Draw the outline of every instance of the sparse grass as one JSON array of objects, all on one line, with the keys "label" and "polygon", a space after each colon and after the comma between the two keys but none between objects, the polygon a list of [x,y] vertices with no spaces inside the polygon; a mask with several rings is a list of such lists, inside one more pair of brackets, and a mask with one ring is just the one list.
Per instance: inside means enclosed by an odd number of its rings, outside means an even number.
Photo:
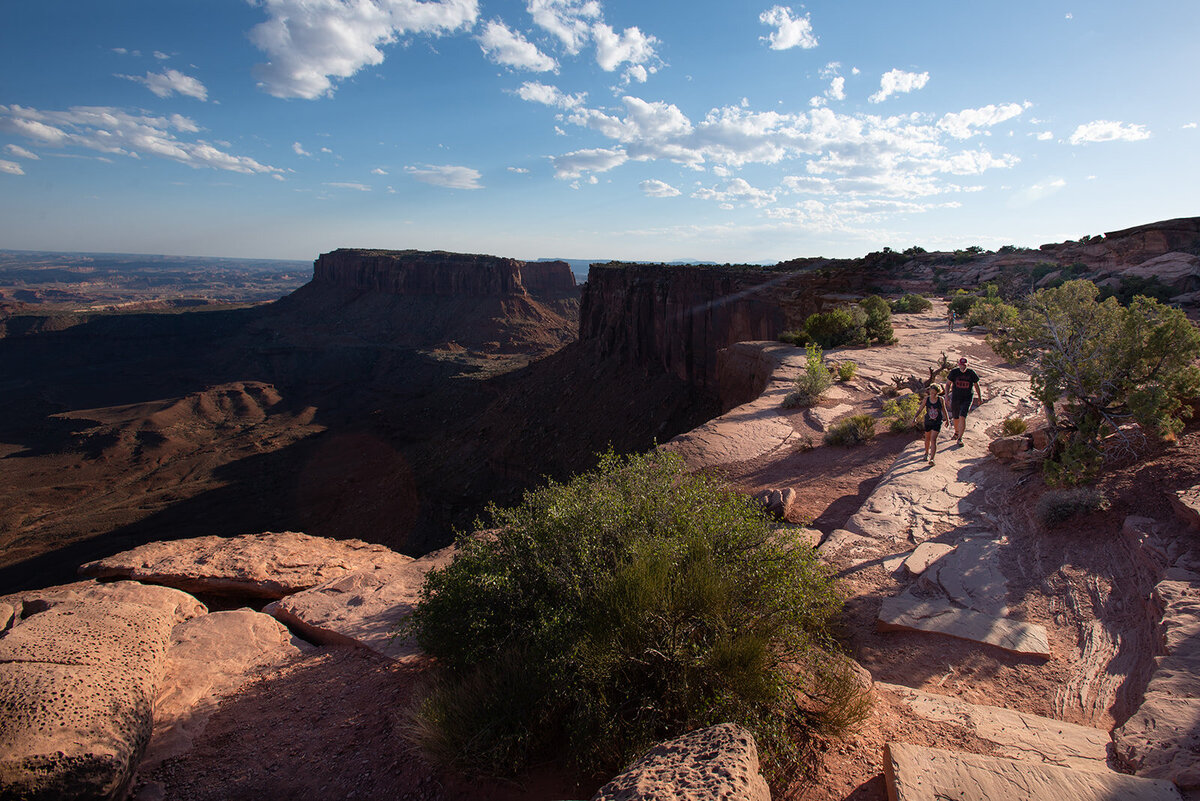
[{"label": "sparse grass", "polygon": [[1039,499],[1035,508],[1035,514],[1039,522],[1045,527],[1057,526],[1080,514],[1107,509],[1109,504],[1101,491],[1093,487],[1075,487],[1075,488],[1047,490]]},{"label": "sparse grass", "polygon": [[825,434],[825,443],[831,445],[853,446],[863,444],[873,439],[875,435],[875,418],[869,414],[859,414],[847,417],[834,424]]},{"label": "sparse grass", "polygon": [[1027,431],[1028,425],[1024,419],[1012,417],[1004,420],[1002,426],[1005,436],[1014,436],[1023,434]]}]

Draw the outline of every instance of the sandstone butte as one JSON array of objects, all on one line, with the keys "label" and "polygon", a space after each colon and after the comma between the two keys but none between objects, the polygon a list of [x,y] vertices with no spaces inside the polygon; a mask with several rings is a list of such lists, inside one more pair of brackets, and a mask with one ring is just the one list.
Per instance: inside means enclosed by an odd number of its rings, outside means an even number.
[{"label": "sandstone butte", "polygon": [[[314,643],[360,646],[392,659],[416,656],[411,643],[395,643],[383,634],[416,596],[425,572],[452,559],[452,549],[413,559],[361,541],[334,541],[287,532],[155,543],[82,566],[84,574],[105,578],[0,597],[0,788],[13,797],[124,798],[138,771],[188,753],[212,712],[264,670],[307,657],[316,646],[291,634],[281,621]],[[1149,680],[1139,707],[1113,730],[938,694],[936,681],[917,688],[879,682],[874,689],[880,706],[904,712],[914,731],[967,731],[968,752],[890,738],[875,757],[890,799],[1055,798],[1181,798],[1180,791],[1200,790],[1200,676],[1200,549],[1194,548],[1197,485],[1173,493],[1178,520],[1129,517],[1118,535],[1155,581],[1147,613],[1160,640],[1148,656]],[[990,493],[1012,473],[989,455],[987,431],[1007,417],[1030,409],[1027,380],[1017,369],[983,360],[988,401],[972,416],[972,435],[929,466],[918,461],[919,442],[905,446],[846,525],[813,543],[853,594],[874,598],[879,630],[911,650],[956,638],[965,644],[946,651],[987,660],[998,648],[1029,655],[1014,663],[1031,676],[1070,647],[1050,620],[1028,621],[1029,606],[1012,603],[1012,559],[1018,533],[1005,528]],[[768,341],[792,318],[821,303],[822,275],[786,288],[786,303],[754,289],[778,278],[728,270],[686,271],[613,266],[592,271],[580,326],[602,355],[651,365],[721,394],[728,413],[668,444],[695,466],[724,467],[785,455],[797,433],[824,431],[839,415],[785,413],[777,398],[800,367],[795,354]],[[601,789],[595,798],[770,798],[749,733],[729,723],[662,743]],[[1112,276],[1169,263],[1168,277],[1181,289],[1199,290],[1200,269],[1176,249],[1182,236],[1199,242],[1197,221],[1184,220],[1116,232],[1101,242],[1058,246],[1055,255],[1094,259]],[[363,252],[328,254],[326,281],[395,288],[415,285],[449,294],[565,290],[554,276],[510,264],[468,288],[450,272],[382,269]],[[833,399],[833,408],[862,409],[896,371],[930,360],[940,348],[965,349],[975,334],[929,337],[942,323],[936,314],[907,321],[897,348],[854,352],[860,378]],[[189,592],[278,599],[266,607],[277,619],[248,609],[212,613]],[[763,498],[785,516],[796,499],[787,487],[765,490]],[[649,315],[644,321],[622,319],[612,310],[623,305]],[[1118,664],[1114,654],[1097,654],[1099,670]],[[1080,671],[1098,669],[1082,658]]]}]

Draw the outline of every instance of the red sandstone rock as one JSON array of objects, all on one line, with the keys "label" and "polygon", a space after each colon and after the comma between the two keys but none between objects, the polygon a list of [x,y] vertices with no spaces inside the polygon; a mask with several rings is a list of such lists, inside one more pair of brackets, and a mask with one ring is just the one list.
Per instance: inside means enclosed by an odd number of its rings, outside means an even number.
[{"label": "red sandstone rock", "polygon": [[340,249],[320,256],[314,264],[314,282],[356,289],[411,296],[428,295],[468,297],[485,297],[553,293],[572,293],[576,291],[574,278],[566,262],[526,262],[500,257],[432,251],[382,251],[351,249]]}]

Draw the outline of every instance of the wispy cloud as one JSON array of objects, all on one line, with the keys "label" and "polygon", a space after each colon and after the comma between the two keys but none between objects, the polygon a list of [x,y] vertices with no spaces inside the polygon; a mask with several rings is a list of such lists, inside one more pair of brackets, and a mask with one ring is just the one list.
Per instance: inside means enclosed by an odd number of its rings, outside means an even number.
[{"label": "wispy cloud", "polygon": [[166,117],[131,113],[113,107],[73,107],[65,111],[45,111],[17,105],[0,106],[0,131],[20,135],[43,146],[56,147],[74,147],[133,158],[150,157],[164,158],[196,168],[209,168],[248,174],[259,173],[277,174],[283,171],[248,157],[233,155],[204,140],[189,141],[181,138],[180,134],[199,133],[199,127],[189,118],[176,114]]},{"label": "wispy cloud", "polygon": [[4,147],[6,152],[16,157],[31,160],[39,160],[40,157],[36,154],[24,148],[14,144],[9,144]]},{"label": "wispy cloud", "polygon": [[620,149],[599,149],[594,148],[574,151],[551,159],[555,172],[555,176],[560,179],[575,179],[580,177],[586,172],[605,172],[624,164],[629,158],[625,151]]},{"label": "wispy cloud", "polygon": [[327,182],[323,185],[335,188],[353,190],[363,192],[371,192],[371,186],[362,183],[354,182]]},{"label": "wispy cloud", "polygon": [[937,123],[937,127],[957,139],[967,139],[980,133],[980,129],[990,127],[1021,115],[1031,104],[1007,103],[998,106],[991,104],[975,109],[969,109],[944,115]]},{"label": "wispy cloud", "polygon": [[292,146],[293,152],[300,156],[310,157],[311,154],[305,150],[301,143],[297,141],[298,142],[294,142]]},{"label": "wispy cloud", "polygon": [[930,77],[928,72],[917,73],[909,72],[898,69],[893,69],[881,76],[880,89],[869,97],[868,101],[872,103],[880,103],[893,94],[902,93],[907,93],[923,88],[927,83]]},{"label": "wispy cloud", "polygon": [[586,100],[586,93],[566,94],[554,86],[536,82],[527,81],[515,92],[521,99],[531,102],[535,102],[564,109],[570,109],[578,107]]},{"label": "wispy cloud", "polygon": [[481,175],[477,170],[465,166],[447,165],[423,165],[421,166],[406,166],[404,170],[418,180],[431,185],[455,189],[475,190],[484,188],[480,183]]},{"label": "wispy cloud", "polygon": [[11,161],[0,159],[0,173],[15,175],[23,175],[25,174],[20,164]]},{"label": "wispy cloud", "polygon": [[164,99],[175,93],[203,101],[207,100],[208,91],[202,82],[195,78],[173,69],[169,69],[161,73],[155,73],[147,72],[145,76],[117,75],[119,77],[141,83],[157,96]]},{"label": "wispy cloud", "polygon": [[768,42],[771,49],[782,50],[798,47],[809,49],[818,47],[818,41],[813,31],[809,14],[797,18],[790,7],[777,5],[759,14],[759,21],[765,25],[773,26],[777,29],[767,36],[760,37],[761,41]]},{"label": "wispy cloud", "polygon": [[711,188],[701,188],[692,193],[692,198],[711,200],[730,206],[736,203],[748,203],[756,207],[760,207],[776,203],[777,197],[775,193],[754,187],[742,178],[735,178],[725,183]]},{"label": "wispy cloud", "polygon": [[1087,143],[1118,141],[1138,141],[1150,138],[1151,132],[1143,125],[1101,120],[1097,120],[1092,122],[1079,125],[1069,138],[1070,144],[1075,145]]},{"label": "wispy cloud", "polygon": [[385,170],[381,168],[375,168],[371,170],[371,174],[382,176],[387,176],[389,173]]}]

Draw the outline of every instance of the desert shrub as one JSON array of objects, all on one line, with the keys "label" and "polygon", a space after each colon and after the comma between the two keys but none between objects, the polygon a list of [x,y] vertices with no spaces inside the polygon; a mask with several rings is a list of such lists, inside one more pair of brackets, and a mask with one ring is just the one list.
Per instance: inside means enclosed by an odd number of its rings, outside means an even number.
[{"label": "desert shrub", "polygon": [[1179,293],[1165,284],[1156,276],[1131,276],[1121,276],[1118,286],[1114,287],[1109,286],[1102,289],[1099,298],[1102,301],[1109,297],[1115,297],[1122,306],[1129,306],[1133,299],[1139,295],[1165,303]]},{"label": "desert shrub", "polygon": [[832,386],[833,380],[829,368],[824,364],[822,350],[817,345],[809,343],[806,347],[806,361],[804,370],[795,381],[796,389],[785,397],[783,405],[788,408],[813,406],[821,395]]},{"label": "desert shrub", "polygon": [[867,315],[863,310],[856,306],[836,308],[826,312],[815,313],[806,318],[805,331],[810,339],[822,348],[827,349],[851,343],[865,343],[867,339],[866,329]]},{"label": "desert shrub", "polygon": [[809,338],[806,332],[802,330],[796,331],[785,331],[779,334],[778,339],[784,343],[796,345],[802,347],[808,344]]},{"label": "desert shrub", "polygon": [[993,334],[1011,327],[1016,324],[1019,317],[1019,311],[1016,307],[998,300],[992,301],[984,297],[969,309],[964,322],[969,327],[981,326]]},{"label": "desert shrub", "polygon": [[853,361],[847,360],[838,364],[837,369],[838,380],[843,382],[852,380],[856,374],[857,370],[857,364]]},{"label": "desert shrub", "polygon": [[858,414],[844,418],[831,426],[825,435],[825,444],[834,445],[851,446],[863,444],[875,437],[875,418],[869,414]]},{"label": "desert shrub", "polygon": [[926,298],[920,295],[909,293],[898,299],[891,304],[893,313],[918,313],[927,311],[932,308],[932,303]]},{"label": "desert shrub", "polygon": [[1080,514],[1107,509],[1109,505],[1103,494],[1095,487],[1077,487],[1068,489],[1052,489],[1047,491],[1039,498],[1035,508],[1035,515],[1042,525],[1048,527],[1059,525]]},{"label": "desert shrub", "polygon": [[980,301],[979,296],[969,293],[962,289],[958,289],[949,297],[949,311],[954,312],[960,319],[965,317],[970,308]]},{"label": "desert shrub", "polygon": [[890,431],[897,433],[911,429],[914,425],[913,421],[916,416],[921,403],[921,397],[916,394],[910,394],[902,398],[898,398],[887,401],[883,407],[883,419],[888,425]]},{"label": "desert shrub", "polygon": [[1027,424],[1025,420],[1021,418],[1011,417],[1004,420],[1002,425],[1003,431],[1006,436],[1014,436],[1024,434],[1027,430]]},{"label": "desert shrub", "polygon": [[643,456],[604,455],[595,471],[531,491],[512,509],[488,508],[493,538],[467,538],[453,564],[429,574],[408,625],[423,649],[437,660],[441,678],[412,718],[408,732],[433,758],[468,772],[513,774],[537,760],[567,759],[584,769],[617,770],[652,744],[696,728],[726,721],[740,722],[756,734],[768,771],[787,772],[809,736],[851,723],[829,705],[864,707],[846,662],[832,644],[830,629],[841,607],[831,576],[812,550],[775,531],[757,501],[733,492],[714,477],[689,473],[678,455],[657,451]]},{"label": "desert shrub", "polygon": [[894,332],[891,322],[891,309],[887,301],[877,295],[869,295],[857,304],[866,316],[864,328],[867,341],[883,344],[890,344],[895,341]]}]

